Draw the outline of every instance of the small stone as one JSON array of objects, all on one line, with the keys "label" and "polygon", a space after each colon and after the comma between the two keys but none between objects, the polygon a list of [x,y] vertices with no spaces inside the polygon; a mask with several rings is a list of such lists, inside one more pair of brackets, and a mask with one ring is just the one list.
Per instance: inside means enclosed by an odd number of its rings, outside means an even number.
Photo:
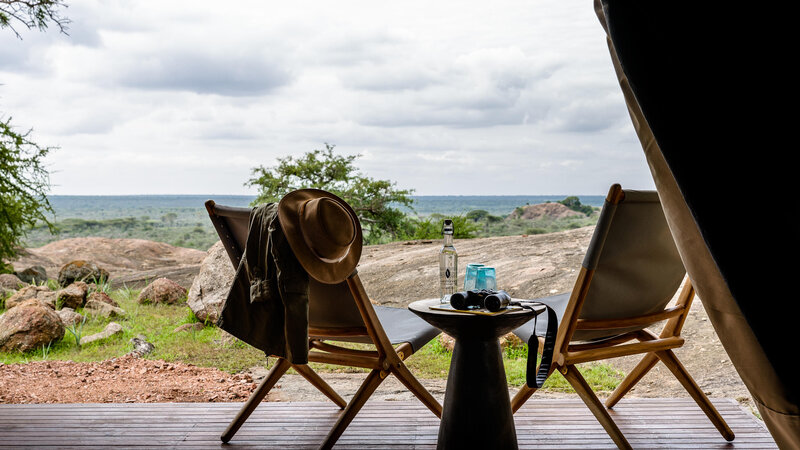
[{"label": "small stone", "polygon": [[500,345],[502,349],[511,348],[515,348],[522,347],[525,343],[518,337],[512,333],[508,333],[499,339]]},{"label": "small stone", "polygon": [[108,295],[104,292],[100,291],[95,291],[88,295],[87,301],[92,300],[101,302],[106,303],[110,305],[115,307],[119,307],[119,304],[116,302]]},{"label": "small stone", "polygon": [[443,348],[445,348],[447,351],[452,352],[454,348],[455,343],[455,339],[445,333],[443,333],[438,337],[439,341]]},{"label": "small stone", "polygon": [[197,322],[193,323],[189,323],[181,325],[177,327],[173,330],[173,333],[176,333],[188,331],[198,331],[202,330],[205,326],[201,323]]},{"label": "small stone", "polygon": [[62,289],[57,292],[57,296],[56,305],[61,305],[62,308],[65,307],[76,309],[83,306],[86,300],[86,296],[88,291],[88,285],[81,281],[77,281]]},{"label": "small stone", "polygon": [[61,319],[63,324],[68,327],[74,325],[80,324],[83,320],[83,316],[80,314],[74,311],[74,309],[67,307],[61,309],[56,311],[56,313]]},{"label": "small stone", "polygon": [[103,331],[92,335],[86,336],[80,339],[80,345],[83,346],[90,343],[106,339],[123,332],[123,329],[121,325],[115,322],[110,322]]},{"label": "small stone", "polygon": [[158,304],[180,304],[186,302],[187,293],[186,289],[173,281],[166,278],[160,278],[155,280],[142,290],[139,295],[137,301],[141,304],[151,303]]},{"label": "small stone", "polygon": [[[134,349],[131,353],[141,356],[151,353],[154,349],[154,345],[146,341],[145,336],[140,335],[129,340],[134,345]],[[174,370],[170,365],[169,370]]]},{"label": "small stone", "polygon": [[94,315],[99,315],[107,318],[110,317],[123,316],[127,314],[123,309],[116,307],[104,302],[95,300],[88,300],[84,307],[84,312],[89,312]]}]

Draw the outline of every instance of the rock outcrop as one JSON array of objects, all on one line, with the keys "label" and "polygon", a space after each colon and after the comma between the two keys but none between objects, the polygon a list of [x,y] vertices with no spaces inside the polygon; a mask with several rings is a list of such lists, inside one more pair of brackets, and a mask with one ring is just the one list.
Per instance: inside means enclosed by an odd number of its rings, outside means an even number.
[{"label": "rock outcrop", "polygon": [[16,270],[35,265],[45,267],[49,273],[57,274],[62,266],[74,260],[92,261],[108,271],[111,282],[115,288],[126,286],[130,288],[143,288],[146,284],[145,280],[152,280],[162,277],[166,277],[184,286],[190,286],[194,277],[198,273],[202,260],[206,257],[206,252],[193,249],[177,247],[164,243],[140,239],[120,239],[96,237],[71,238],[53,242],[38,248],[25,249],[20,251],[18,259],[11,262]]},{"label": "rock outcrop", "polygon": [[187,303],[199,320],[215,323],[219,316],[220,308],[230,289],[235,272],[230,260],[221,242],[217,242],[208,251],[208,255],[203,261],[200,268],[200,272],[192,284],[188,294]]},{"label": "rock outcrop", "polygon": [[0,351],[7,352],[25,352],[39,348],[62,339],[65,332],[65,328],[60,317],[52,309],[35,299],[30,299],[9,310],[0,317]]},{"label": "rock outcrop", "polygon": [[544,203],[532,205],[527,205],[512,212],[508,217],[509,219],[518,218],[529,220],[533,220],[545,217],[560,218],[576,216],[586,216],[582,212],[575,211],[560,203]]},{"label": "rock outcrop", "polygon": [[160,278],[155,280],[141,291],[137,299],[138,303],[143,304],[151,303],[158,304],[168,304],[173,305],[185,302],[187,294],[186,289],[173,281],[166,278]]}]

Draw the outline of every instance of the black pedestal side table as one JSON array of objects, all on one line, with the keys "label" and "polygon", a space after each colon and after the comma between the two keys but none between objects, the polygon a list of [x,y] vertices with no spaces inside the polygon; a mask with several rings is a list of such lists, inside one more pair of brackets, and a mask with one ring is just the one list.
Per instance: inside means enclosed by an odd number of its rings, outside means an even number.
[{"label": "black pedestal side table", "polygon": [[522,309],[489,316],[434,310],[428,307],[439,305],[439,299],[414,301],[408,308],[424,320],[453,337],[455,342],[447,383],[437,445],[437,449],[464,449],[469,448],[518,449],[517,440],[500,346],[498,338],[515,329],[545,310]]}]

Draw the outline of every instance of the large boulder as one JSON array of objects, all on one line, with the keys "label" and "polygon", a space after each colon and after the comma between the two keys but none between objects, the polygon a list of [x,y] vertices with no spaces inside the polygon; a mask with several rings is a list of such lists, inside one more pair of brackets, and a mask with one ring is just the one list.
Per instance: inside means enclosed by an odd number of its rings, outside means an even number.
[{"label": "large boulder", "polygon": [[7,352],[25,352],[37,349],[63,338],[65,332],[65,328],[60,317],[51,309],[36,299],[29,299],[0,316],[0,351]]},{"label": "large boulder", "polygon": [[5,301],[5,305],[6,309],[11,309],[30,299],[36,299],[53,309],[55,308],[57,293],[44,286],[28,285],[19,290]]},{"label": "large boulder", "polygon": [[137,299],[138,303],[143,304],[149,303],[160,304],[182,304],[186,299],[187,293],[186,289],[173,281],[166,278],[160,278],[155,280],[141,291]]},{"label": "large boulder", "polygon": [[110,274],[106,270],[98,266],[95,263],[83,260],[76,260],[68,263],[61,267],[58,277],[58,281],[62,286],[66,286],[76,281],[86,281],[91,282],[103,280],[108,280]]},{"label": "large boulder", "polygon": [[221,306],[227,296],[234,277],[235,271],[227,254],[221,242],[217,241],[208,251],[208,255],[201,264],[200,272],[195,279],[188,293],[187,304],[192,310],[197,318],[202,321],[217,322]]},{"label": "large boulder", "polygon": [[80,281],[76,281],[65,288],[57,291],[57,295],[56,306],[60,305],[62,308],[65,307],[76,309],[83,306],[86,300],[88,289],[88,285],[84,282]]},{"label": "large boulder", "polygon": [[35,265],[27,268],[21,271],[15,273],[18,278],[27,284],[40,284],[45,283],[48,279],[47,273],[45,268],[39,265]]},{"label": "large boulder", "polygon": [[14,274],[4,273],[6,274],[0,274],[0,289],[4,288],[7,290],[17,290],[21,287],[26,284],[19,278]]}]

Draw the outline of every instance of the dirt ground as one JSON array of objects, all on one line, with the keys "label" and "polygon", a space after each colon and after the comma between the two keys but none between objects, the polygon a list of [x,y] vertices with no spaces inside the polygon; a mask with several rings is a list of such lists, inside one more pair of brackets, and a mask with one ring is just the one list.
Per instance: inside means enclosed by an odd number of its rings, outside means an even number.
[{"label": "dirt ground", "polygon": [[[260,367],[253,368],[247,373],[232,375],[212,368],[200,368],[184,364],[145,360],[127,356],[97,363],[35,362],[23,365],[0,365],[0,403],[135,402],[174,402],[243,401],[267,371]],[[517,298],[535,298],[571,290],[593,229],[588,227],[566,232],[532,236],[514,236],[456,241],[461,273],[468,262],[488,262],[498,269],[498,285]],[[394,306],[405,306],[412,301],[435,296],[437,269],[433,262],[441,243],[426,241],[365,247],[358,270],[372,299],[377,303]],[[675,352],[703,390],[711,397],[733,398],[754,410],[751,398],[722,347],[703,308],[701,299],[696,298],[683,332],[687,344]],[[628,395],[632,397],[685,397],[689,396],[665,366],[658,364]],[[325,401],[325,397],[298,375],[287,374],[267,399],[275,401]],[[355,393],[365,374],[334,373],[322,375],[346,400]],[[389,377],[372,398],[388,400],[409,400],[413,398],[399,382]],[[420,380],[439,400],[443,398],[446,380]],[[636,357],[607,361],[627,373],[638,361]],[[540,391],[539,396],[561,396],[569,394],[547,394]]]}]

